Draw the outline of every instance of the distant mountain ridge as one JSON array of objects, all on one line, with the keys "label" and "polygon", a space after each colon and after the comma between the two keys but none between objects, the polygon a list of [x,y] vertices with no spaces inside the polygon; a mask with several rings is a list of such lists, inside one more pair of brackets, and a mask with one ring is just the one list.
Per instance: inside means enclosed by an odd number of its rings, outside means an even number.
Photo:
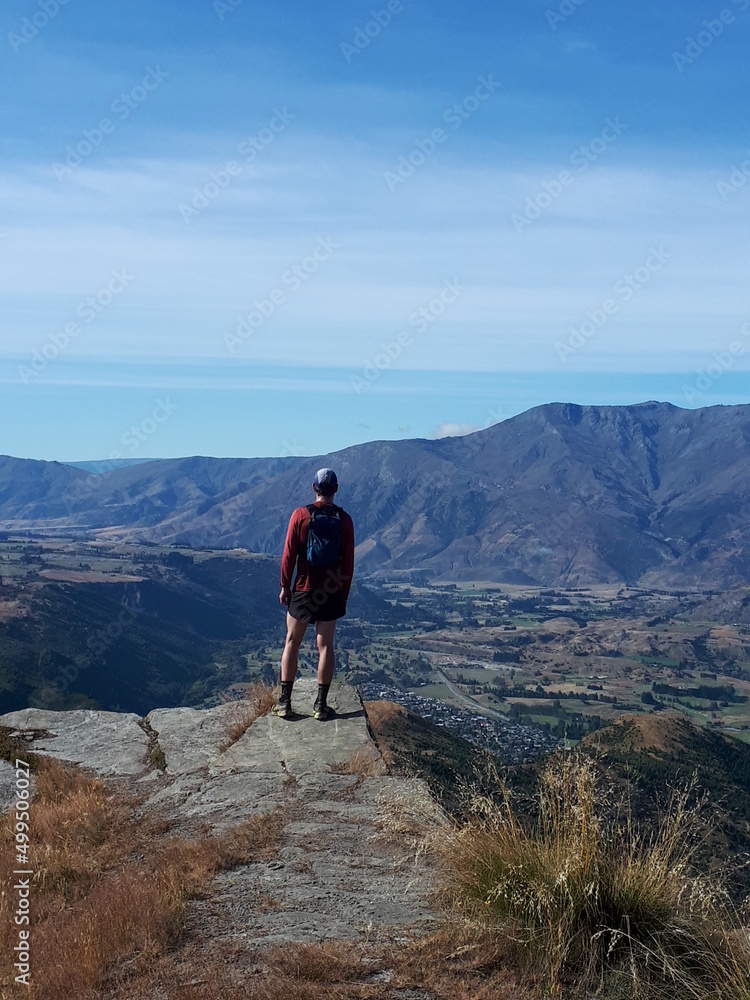
[{"label": "distant mountain ridge", "polygon": [[339,500],[354,516],[358,544],[357,562],[360,572],[407,576],[419,571],[444,580],[477,579],[559,586],[609,582],[651,586],[723,588],[747,583],[750,572],[750,405],[716,406],[692,410],[652,401],[630,406],[583,406],[566,403],[546,404],[464,437],[435,440],[377,441],[310,458],[216,459],[201,457],[157,461],[116,469],[98,476],[61,464],[0,457],[0,527],[77,527],[131,540],[245,548],[264,553],[280,553],[290,510],[308,500],[314,472],[324,464],[336,468],[341,484]]},{"label": "distant mountain ridge", "polygon": [[125,458],[121,459],[109,459],[89,461],[72,462],[62,463],[73,467],[97,474],[104,474],[116,468],[126,467],[156,461],[154,458]]}]

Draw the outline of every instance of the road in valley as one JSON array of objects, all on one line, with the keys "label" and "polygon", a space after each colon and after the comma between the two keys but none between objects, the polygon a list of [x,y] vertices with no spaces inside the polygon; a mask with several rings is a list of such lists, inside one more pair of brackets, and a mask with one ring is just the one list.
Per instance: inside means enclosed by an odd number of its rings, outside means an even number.
[{"label": "road in valley", "polygon": [[450,681],[442,671],[438,668],[434,668],[436,675],[446,686],[453,695],[465,706],[481,714],[500,719],[506,722],[508,721],[508,716],[501,712],[479,704],[469,696],[460,691],[454,683]]}]

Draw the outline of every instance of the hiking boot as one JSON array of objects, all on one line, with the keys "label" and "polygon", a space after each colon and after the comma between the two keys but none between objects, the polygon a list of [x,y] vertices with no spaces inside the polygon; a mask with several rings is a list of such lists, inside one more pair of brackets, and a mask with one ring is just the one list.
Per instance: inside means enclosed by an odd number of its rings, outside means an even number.
[{"label": "hiking boot", "polygon": [[289,700],[285,701],[281,700],[272,706],[271,713],[280,718],[289,719],[292,715],[291,703]]},{"label": "hiking boot", "polygon": [[330,710],[328,706],[316,700],[313,707],[313,716],[315,720],[324,721],[328,719],[330,712]]}]

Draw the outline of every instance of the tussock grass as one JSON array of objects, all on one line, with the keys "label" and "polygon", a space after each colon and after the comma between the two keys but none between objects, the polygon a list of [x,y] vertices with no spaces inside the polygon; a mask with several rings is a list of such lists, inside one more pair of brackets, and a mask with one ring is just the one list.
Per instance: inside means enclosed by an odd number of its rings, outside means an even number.
[{"label": "tussock grass", "polygon": [[582,755],[565,754],[552,759],[540,778],[537,821],[520,820],[509,791],[500,785],[499,796],[477,796],[469,804],[469,820],[438,837],[437,848],[443,859],[456,904],[467,920],[492,929],[516,942],[519,963],[531,974],[540,977],[551,991],[573,987],[619,997],[670,997],[737,1000],[750,998],[750,973],[746,935],[738,933],[736,920],[720,882],[693,870],[689,831],[695,813],[688,806],[693,788],[675,795],[657,831],[642,836],[625,817],[609,821],[594,761]]},{"label": "tussock grass", "polygon": [[[403,945],[391,945],[383,959],[386,967],[393,970],[393,987],[399,990],[425,990],[441,1000],[527,1000],[536,1000],[540,995],[534,984],[524,981],[513,969],[513,944],[486,928],[460,921],[449,921],[431,934],[410,939]],[[402,991],[393,996],[405,996]]]},{"label": "tussock grass", "polygon": [[[284,822],[281,812],[253,818],[219,836],[205,836],[188,839],[167,835],[169,824],[162,820],[136,817],[138,800],[52,758],[39,757],[36,790],[30,809],[31,914],[33,995],[36,1000],[96,996],[104,983],[127,967],[131,972],[147,965],[179,940],[183,930],[188,899],[202,894],[211,876],[221,869],[274,856]],[[10,955],[17,938],[13,921],[14,813],[11,809],[0,821],[0,942],[3,954]],[[12,962],[0,969],[0,993],[12,984]]]},{"label": "tussock grass", "polygon": [[364,777],[375,776],[383,776],[388,772],[383,758],[373,749],[361,749],[354,752],[345,760],[331,764],[329,769],[332,773],[344,775],[356,775]]},{"label": "tussock grass", "polygon": [[[86,894],[105,872],[136,848],[137,838],[132,822],[133,805],[124,797],[119,796],[98,779],[88,777],[79,769],[67,766],[52,757],[39,757],[35,793],[30,809],[31,864],[34,869],[35,916],[40,919],[62,906],[72,904]],[[3,840],[12,833],[12,810],[2,824]],[[10,858],[2,856],[0,864],[3,868]]]},{"label": "tussock grass", "polygon": [[386,794],[376,796],[375,801],[379,809],[376,824],[379,839],[383,841],[403,845],[422,853],[430,847],[435,829],[446,824],[446,816],[440,806],[417,786],[416,779],[402,779]]},{"label": "tussock grass", "polygon": [[166,771],[167,764],[166,757],[163,748],[157,743],[155,747],[149,752],[149,763],[151,767],[162,771]]},{"label": "tussock grass", "polygon": [[227,713],[227,739],[220,747],[222,752],[240,739],[251,725],[259,718],[269,713],[278,696],[278,690],[259,681],[254,681],[248,688],[243,698],[231,705]]}]

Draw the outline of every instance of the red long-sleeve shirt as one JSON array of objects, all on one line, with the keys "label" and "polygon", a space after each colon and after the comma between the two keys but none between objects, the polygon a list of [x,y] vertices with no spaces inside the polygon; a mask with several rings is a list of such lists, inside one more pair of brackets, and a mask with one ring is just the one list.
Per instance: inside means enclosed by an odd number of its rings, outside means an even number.
[{"label": "red long-sleeve shirt", "polygon": [[[292,577],[296,564],[296,574],[293,590],[308,592],[323,588],[328,593],[343,593],[344,601],[348,599],[353,574],[355,545],[353,522],[349,514],[342,510],[341,517],[341,553],[339,563],[335,566],[326,569],[310,566],[306,558],[310,514],[305,505],[296,509],[291,516],[287,532],[281,566],[281,587],[292,589]],[[325,502],[316,501],[314,506],[325,507]]]}]

